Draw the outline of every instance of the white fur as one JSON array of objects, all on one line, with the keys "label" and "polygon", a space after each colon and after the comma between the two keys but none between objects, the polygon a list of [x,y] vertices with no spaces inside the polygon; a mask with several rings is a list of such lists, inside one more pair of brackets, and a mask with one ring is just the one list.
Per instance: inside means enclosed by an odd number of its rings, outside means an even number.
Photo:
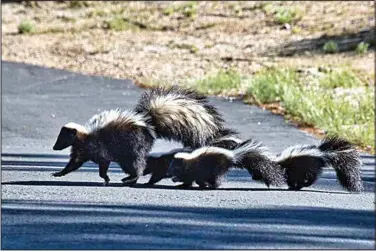
[{"label": "white fur", "polygon": [[287,148],[278,156],[274,158],[274,161],[278,162],[293,157],[303,156],[322,157],[324,156],[324,153],[320,151],[320,150],[316,148],[310,149],[306,149],[304,148],[308,146],[306,145],[298,145],[294,146],[291,146]]},{"label": "white fur", "polygon": [[214,135],[218,128],[214,121],[214,117],[208,113],[202,104],[195,100],[188,99],[184,96],[175,94],[170,94],[163,96],[157,96],[150,101],[150,108],[158,113],[161,122],[168,126],[172,126],[177,123],[181,123],[184,127],[191,128],[195,128],[194,132],[196,133],[195,138],[206,139],[208,135]]},{"label": "white fur", "polygon": [[67,123],[64,127],[68,128],[75,129],[80,132],[87,134],[88,132],[87,128],[81,125],[77,124],[73,122],[69,122],[71,123]]},{"label": "white fur", "polygon": [[191,153],[187,153],[181,152],[174,155],[174,157],[178,159],[182,159],[189,160],[194,159],[202,155],[208,154],[211,153],[216,153],[225,155],[228,158],[232,160],[234,157],[234,155],[232,151],[223,148],[215,147],[203,147],[196,150]]},{"label": "white fur", "polygon": [[244,155],[251,151],[255,151],[262,155],[263,155],[269,158],[273,158],[272,154],[271,153],[266,147],[262,146],[260,142],[254,141],[250,141],[242,146],[237,148],[233,150],[235,157],[236,157],[235,162],[241,162],[241,161],[244,157]]},{"label": "white fur", "polygon": [[122,111],[119,109],[114,109],[110,110],[107,110],[93,116],[86,125],[89,132],[93,132],[108,125],[110,122],[117,121],[133,124],[137,126],[144,127],[148,129],[150,133],[154,138],[156,137],[154,129],[152,126],[148,125],[146,121],[148,119],[144,115],[136,113],[132,111]]},{"label": "white fur", "polygon": [[243,142],[243,140],[239,138],[231,136],[227,136],[229,137],[224,137],[220,138],[214,142],[225,141],[232,141],[239,144]]}]

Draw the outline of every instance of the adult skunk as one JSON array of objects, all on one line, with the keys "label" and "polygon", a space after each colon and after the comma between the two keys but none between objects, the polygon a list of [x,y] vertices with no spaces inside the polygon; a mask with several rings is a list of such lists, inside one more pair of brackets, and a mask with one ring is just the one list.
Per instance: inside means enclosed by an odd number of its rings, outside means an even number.
[{"label": "adult skunk", "polygon": [[[194,150],[190,148],[180,148],[178,149],[174,149],[167,153],[153,154],[149,155],[147,159],[147,166],[144,172],[144,175],[153,174],[147,184],[154,184],[165,178],[171,178],[167,175],[167,171],[173,159],[175,154],[179,152],[186,152],[188,153]],[[210,144],[210,146],[214,146],[223,148],[231,150],[244,141],[237,137],[238,132],[230,129],[223,129],[221,132],[222,135],[227,135],[213,140]]]},{"label": "adult skunk", "polygon": [[353,191],[358,192],[362,190],[363,186],[360,174],[361,160],[358,152],[350,142],[335,136],[325,137],[318,146],[314,145],[305,145],[291,146],[286,149],[274,159],[285,171],[288,186],[290,190],[299,190],[303,187],[307,187],[311,185],[315,182],[322,172],[324,167],[332,167],[335,171],[340,184],[349,191]]},{"label": "adult skunk", "polygon": [[202,147],[190,153],[179,153],[175,154],[174,159],[168,170],[168,175],[172,176],[173,182],[184,182],[180,187],[189,188],[195,182],[202,188],[208,187],[214,189],[220,185],[221,181],[225,174],[231,167],[247,169],[250,174],[255,176],[269,187],[271,185],[279,186],[285,183],[285,179],[283,171],[277,163],[271,160],[271,155],[268,150],[259,143],[253,140],[247,140],[242,143],[233,150],[230,150],[214,146]]},{"label": "adult skunk", "polygon": [[200,95],[193,91],[174,87],[164,88],[158,87],[147,91],[142,95],[134,111],[110,110],[94,115],[89,121],[85,127],[74,123],[69,123],[62,128],[53,149],[59,151],[72,145],[70,161],[62,171],[52,174],[56,177],[65,175],[70,172],[77,169],[85,162],[89,160],[99,164],[99,174],[105,181],[106,185],[109,181],[107,174],[108,167],[111,161],[117,162],[125,173],[130,175],[122,180],[124,184],[135,184],[146,168],[147,156],[156,138],[161,138],[182,142],[185,147],[197,148],[206,144],[216,138],[227,135],[228,131],[223,128],[224,121],[221,116],[213,106],[209,104],[205,96]]}]

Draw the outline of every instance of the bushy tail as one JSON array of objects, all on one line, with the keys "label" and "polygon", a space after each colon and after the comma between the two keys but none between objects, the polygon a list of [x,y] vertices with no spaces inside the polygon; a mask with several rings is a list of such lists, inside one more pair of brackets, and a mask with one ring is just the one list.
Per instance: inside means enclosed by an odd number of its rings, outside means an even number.
[{"label": "bushy tail", "polygon": [[235,158],[235,166],[247,169],[252,176],[254,180],[258,180],[263,181],[269,188],[269,185],[280,186],[286,183],[284,173],[282,169],[276,162],[272,161],[272,156],[266,147],[263,146],[258,142],[251,139],[245,141],[238,146],[233,151]]},{"label": "bushy tail", "polygon": [[289,188],[297,191],[303,187],[307,187],[313,184],[321,174],[324,167],[333,167],[336,172],[338,180],[343,187],[350,191],[361,191],[363,188],[360,172],[361,163],[360,156],[352,144],[345,140],[337,137],[327,137],[321,142],[319,146],[312,145],[302,146],[293,146],[286,149],[278,156],[274,159],[278,164],[284,168]]},{"label": "bushy tail", "polygon": [[218,135],[210,144],[210,146],[213,146],[223,148],[230,150],[234,150],[236,147],[240,146],[241,143],[243,143],[243,140],[238,137],[238,132],[231,129],[226,129],[228,128],[221,130]]},{"label": "bushy tail", "polygon": [[222,117],[217,111],[215,107],[209,104],[206,97],[191,90],[184,89],[176,86],[171,87],[157,87],[146,91],[141,97],[135,109],[135,112],[142,113],[147,117],[148,121],[154,127],[158,137],[182,142],[185,147],[197,148],[207,144],[215,138],[224,127],[224,121]]},{"label": "bushy tail", "polygon": [[358,152],[351,143],[343,139],[336,137],[328,137],[322,142],[318,148],[324,153],[324,158],[326,165],[334,168],[336,172],[337,177],[341,185],[345,188],[350,191],[359,191],[363,190],[363,186],[360,173],[360,169],[362,164],[360,156]]}]

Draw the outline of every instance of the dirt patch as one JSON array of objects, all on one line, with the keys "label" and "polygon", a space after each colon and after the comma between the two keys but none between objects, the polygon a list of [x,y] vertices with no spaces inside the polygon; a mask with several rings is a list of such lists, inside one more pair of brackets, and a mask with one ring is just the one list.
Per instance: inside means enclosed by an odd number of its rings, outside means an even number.
[{"label": "dirt patch", "polygon": [[[252,74],[263,67],[275,65],[314,66],[325,64],[348,64],[374,77],[373,54],[374,2],[317,2],[313,4],[309,2],[95,2],[85,1],[81,3],[61,2],[31,2],[2,4],[2,59],[70,70],[90,74],[111,76],[117,78],[127,78],[142,82],[147,78],[160,82],[186,83],[186,79],[199,78],[210,72],[220,69],[234,68],[244,75]],[[351,50],[329,55],[323,54],[320,49],[321,45],[334,36],[339,38],[354,37],[360,41],[365,40],[372,45],[370,51],[362,56]],[[286,10],[299,14],[299,19],[286,24],[281,24],[279,14]],[[36,28],[33,34],[19,34],[18,25],[26,19]]]}]

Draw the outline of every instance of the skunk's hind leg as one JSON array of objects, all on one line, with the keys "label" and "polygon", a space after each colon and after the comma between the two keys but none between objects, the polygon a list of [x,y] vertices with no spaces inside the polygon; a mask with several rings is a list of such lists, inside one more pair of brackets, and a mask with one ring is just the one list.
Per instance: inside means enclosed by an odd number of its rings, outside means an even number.
[{"label": "skunk's hind leg", "polygon": [[122,163],[120,163],[120,165],[124,172],[129,174],[130,175],[122,179],[123,184],[126,185],[132,185],[136,184],[139,178],[141,177],[146,166],[146,161],[144,157],[136,159],[133,163],[129,163],[127,166],[124,162]]}]

